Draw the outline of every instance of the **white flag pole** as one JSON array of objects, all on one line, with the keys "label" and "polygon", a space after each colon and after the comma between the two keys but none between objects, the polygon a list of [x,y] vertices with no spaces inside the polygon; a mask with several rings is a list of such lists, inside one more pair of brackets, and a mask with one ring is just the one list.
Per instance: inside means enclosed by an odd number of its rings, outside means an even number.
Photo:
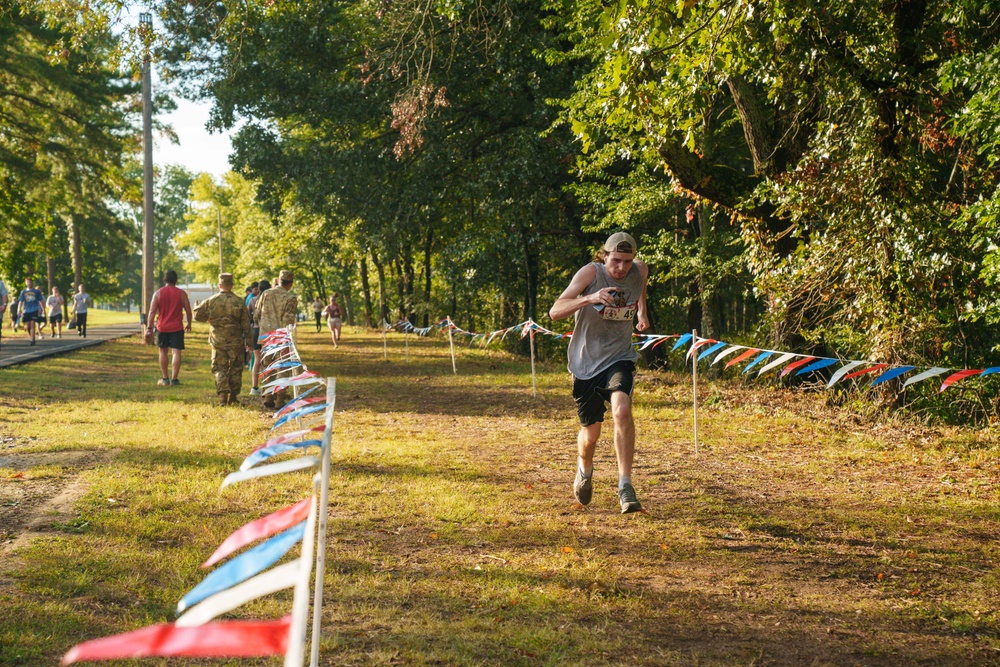
[{"label": "white flag pole", "polygon": [[457,369],[455,355],[453,333],[453,324],[449,316],[448,321],[449,327],[448,331],[450,348],[452,365],[453,367],[453,374],[457,374]]},{"label": "white flag pole", "polygon": [[332,429],[336,394],[336,379],[331,377],[327,381],[327,403],[325,429],[322,441],[322,461],[320,491],[318,530],[316,553],[316,574],[313,605],[312,641],[310,667],[318,667],[321,630],[322,608],[325,568],[325,551],[328,515],[328,500],[331,460]]},{"label": "white flag pole", "polygon": [[[537,397],[537,395],[535,361],[535,331],[533,325],[530,331],[530,341],[531,363],[532,387],[533,397]],[[529,320],[529,327],[534,323]]]},{"label": "white flag pole", "polygon": [[693,328],[692,333],[692,369],[693,391],[693,425],[695,452],[697,458],[699,452],[698,429],[698,415],[697,410],[698,406],[697,391],[697,357],[694,351],[694,347],[697,343],[698,339],[697,330]]},{"label": "white flag pole", "polygon": [[314,490],[302,545],[301,568],[301,576],[295,586],[293,602],[292,617],[284,663],[284,667],[303,667],[305,654],[305,643],[309,606],[309,582],[312,571],[313,559],[312,555],[316,528],[317,501],[316,490],[321,481],[321,475],[317,473],[314,477],[313,486]]}]

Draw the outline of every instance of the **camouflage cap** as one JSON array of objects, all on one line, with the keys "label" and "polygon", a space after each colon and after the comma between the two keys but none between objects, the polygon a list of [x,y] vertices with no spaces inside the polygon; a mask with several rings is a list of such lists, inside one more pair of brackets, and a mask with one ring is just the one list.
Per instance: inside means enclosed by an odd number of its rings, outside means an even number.
[{"label": "camouflage cap", "polygon": [[218,276],[218,280],[220,284],[226,283],[233,284],[234,280],[233,274],[229,273],[220,273]]},{"label": "camouflage cap", "polygon": [[294,280],[293,272],[289,270],[281,270],[279,274],[279,280],[285,282]]}]

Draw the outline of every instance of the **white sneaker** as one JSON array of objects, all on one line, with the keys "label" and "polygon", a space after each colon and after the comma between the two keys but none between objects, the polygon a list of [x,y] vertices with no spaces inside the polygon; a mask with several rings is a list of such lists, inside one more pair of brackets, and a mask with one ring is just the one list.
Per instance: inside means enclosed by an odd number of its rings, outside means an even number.
[{"label": "white sneaker", "polygon": [[259,388],[252,388],[249,393],[250,396],[261,396],[262,394]]}]

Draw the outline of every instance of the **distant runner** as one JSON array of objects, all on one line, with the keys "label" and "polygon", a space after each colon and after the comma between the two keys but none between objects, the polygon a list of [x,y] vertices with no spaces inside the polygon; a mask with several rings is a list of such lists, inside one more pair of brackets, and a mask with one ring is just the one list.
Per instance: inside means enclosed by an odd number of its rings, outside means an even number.
[{"label": "distant runner", "polygon": [[618,493],[622,514],[642,510],[631,481],[635,439],[635,430],[632,412],[632,396],[637,354],[631,343],[633,323],[640,332],[649,328],[646,304],[647,264],[634,259],[638,246],[631,235],[620,232],[610,236],[593,262],[580,269],[549,311],[552,320],[560,320],[574,314],[574,330],[568,349],[568,368],[574,378],[573,393],[581,426],[578,435],[578,466],[573,487],[574,495],[583,506],[589,504],[592,497],[593,458],[606,410],[605,402],[610,400],[614,422],[614,440],[619,472]]},{"label": "distant runner", "polygon": [[51,338],[56,338],[58,326],[58,337],[62,339],[62,310],[65,302],[61,295],[58,287],[52,286],[52,293],[46,300],[46,304],[48,311],[48,318],[50,326]]},{"label": "distant runner", "polygon": [[38,322],[44,318],[43,305],[44,296],[40,290],[34,287],[32,278],[27,278],[25,282],[26,286],[20,293],[18,299],[22,321],[30,338],[30,345],[34,346],[36,343],[36,326]]},{"label": "distant runner", "polygon": [[78,292],[73,297],[73,314],[78,336],[86,338],[87,330],[88,308],[93,305],[90,295],[86,291],[82,282],[78,287]]}]

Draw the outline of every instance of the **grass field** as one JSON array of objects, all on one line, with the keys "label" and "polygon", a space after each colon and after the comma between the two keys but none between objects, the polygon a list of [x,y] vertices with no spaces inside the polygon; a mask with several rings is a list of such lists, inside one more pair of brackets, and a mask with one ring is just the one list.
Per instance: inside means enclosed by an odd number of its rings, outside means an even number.
[{"label": "grass field", "polygon": [[[576,418],[561,358],[539,368],[539,398],[532,397],[528,362],[497,351],[460,348],[458,375],[452,375],[446,340],[409,338],[411,363],[405,363],[402,335],[389,335],[390,363],[382,361],[382,338],[349,328],[339,351],[305,327],[300,350],[309,367],[338,378],[322,659],[323,665],[1000,665],[1000,584],[997,573],[1000,445],[994,431],[922,427],[899,420],[872,422],[826,406],[822,394],[721,381],[702,385],[701,454],[693,452],[689,377],[640,371],[636,394],[638,450],[634,483],[647,512],[622,517],[616,503],[613,449],[605,436],[598,448],[594,502],[582,509],[571,498]],[[309,475],[289,475],[218,490],[219,483],[265,435],[270,422],[257,406],[215,409],[204,330],[197,329],[185,354],[181,387],[158,389],[154,350],[129,339],[0,372],[0,665],[54,665],[66,648],[79,641],[171,619],[176,601],[203,577],[197,566],[236,526],[306,496]],[[281,594],[238,610],[241,618],[268,618],[287,614],[291,595]],[[127,665],[236,664],[278,665],[280,661],[145,661]]]}]

